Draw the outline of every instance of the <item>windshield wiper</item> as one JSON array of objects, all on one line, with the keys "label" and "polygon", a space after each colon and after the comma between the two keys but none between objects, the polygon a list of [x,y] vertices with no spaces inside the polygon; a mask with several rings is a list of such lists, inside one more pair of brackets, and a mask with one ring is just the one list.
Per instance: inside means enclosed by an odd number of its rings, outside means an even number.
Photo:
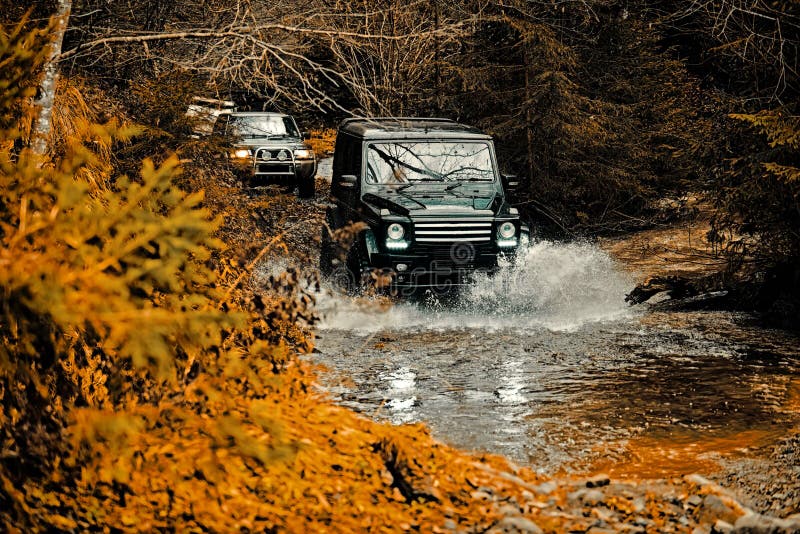
[{"label": "windshield wiper", "polygon": [[373,145],[368,148],[378,154],[378,156],[382,159],[393,169],[395,164],[408,169],[416,173],[429,177],[426,181],[443,181],[443,175],[427,169],[422,169],[401,160],[385,152]]},{"label": "windshield wiper", "polygon": [[404,191],[410,187],[426,183],[432,183],[439,182],[442,180],[432,179],[420,179],[411,181],[405,183],[395,188],[395,191],[400,192]]}]

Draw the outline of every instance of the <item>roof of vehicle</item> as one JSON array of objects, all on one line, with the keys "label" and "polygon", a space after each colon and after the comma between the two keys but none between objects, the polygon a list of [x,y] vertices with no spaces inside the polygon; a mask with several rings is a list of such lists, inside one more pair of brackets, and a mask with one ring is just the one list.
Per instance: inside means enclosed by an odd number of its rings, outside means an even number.
[{"label": "roof of vehicle", "polygon": [[223,114],[233,116],[274,116],[286,117],[291,116],[285,113],[277,112],[248,111],[233,111],[229,112],[223,112]]},{"label": "roof of vehicle", "polygon": [[381,117],[375,118],[352,118],[346,119],[340,123],[339,131],[367,139],[385,139],[429,137],[438,138],[458,138],[491,139],[491,137],[474,127],[458,123],[450,119],[432,118]]}]

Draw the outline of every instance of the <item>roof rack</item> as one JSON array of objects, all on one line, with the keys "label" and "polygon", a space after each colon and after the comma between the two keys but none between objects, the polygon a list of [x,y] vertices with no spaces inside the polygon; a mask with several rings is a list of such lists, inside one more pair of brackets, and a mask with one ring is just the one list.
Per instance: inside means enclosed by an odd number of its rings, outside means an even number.
[{"label": "roof rack", "polygon": [[391,121],[431,122],[454,123],[456,122],[454,120],[446,118],[422,117],[351,117],[343,120],[340,124],[341,127],[353,122],[364,121],[368,122]]}]

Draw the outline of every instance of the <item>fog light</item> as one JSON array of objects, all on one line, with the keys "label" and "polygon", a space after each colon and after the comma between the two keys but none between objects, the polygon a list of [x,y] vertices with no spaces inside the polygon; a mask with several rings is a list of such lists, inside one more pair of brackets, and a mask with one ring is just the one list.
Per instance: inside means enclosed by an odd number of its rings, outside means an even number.
[{"label": "fog light", "polygon": [[498,247],[503,248],[509,248],[516,247],[518,243],[516,239],[499,239],[497,242]]},{"label": "fog light", "polygon": [[403,263],[399,263],[401,264],[397,264],[396,269],[399,272],[404,272],[408,269],[408,265]]},{"label": "fog light", "polygon": [[404,250],[408,248],[409,244],[407,241],[401,240],[399,241],[387,240],[385,245],[387,249],[392,250]]}]

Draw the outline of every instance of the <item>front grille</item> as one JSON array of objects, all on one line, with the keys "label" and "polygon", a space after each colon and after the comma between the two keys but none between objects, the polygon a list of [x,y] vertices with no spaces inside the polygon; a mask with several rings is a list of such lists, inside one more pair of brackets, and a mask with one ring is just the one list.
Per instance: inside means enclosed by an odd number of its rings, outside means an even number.
[{"label": "front grille", "polygon": [[420,219],[414,220],[414,238],[416,242],[424,244],[438,244],[443,245],[461,242],[478,243],[485,243],[491,241],[492,229],[492,219],[484,218],[464,218],[462,219]]},{"label": "front grille", "polygon": [[260,174],[290,174],[294,173],[294,168],[293,164],[289,163],[277,163],[263,164],[257,164],[257,172]]}]

